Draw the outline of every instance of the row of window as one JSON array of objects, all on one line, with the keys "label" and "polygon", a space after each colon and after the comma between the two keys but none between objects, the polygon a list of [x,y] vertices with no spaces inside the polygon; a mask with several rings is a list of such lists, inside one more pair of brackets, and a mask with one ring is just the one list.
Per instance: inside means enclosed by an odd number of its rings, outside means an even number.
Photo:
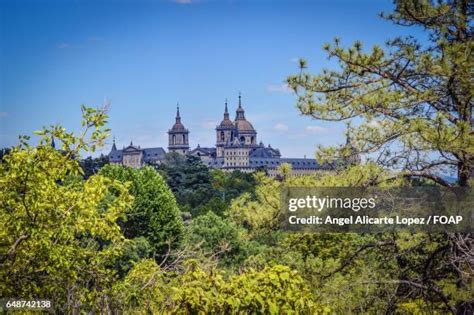
[{"label": "row of window", "polygon": [[246,152],[238,151],[226,151],[226,153],[225,151],[226,155],[246,155],[248,154],[243,154]]}]

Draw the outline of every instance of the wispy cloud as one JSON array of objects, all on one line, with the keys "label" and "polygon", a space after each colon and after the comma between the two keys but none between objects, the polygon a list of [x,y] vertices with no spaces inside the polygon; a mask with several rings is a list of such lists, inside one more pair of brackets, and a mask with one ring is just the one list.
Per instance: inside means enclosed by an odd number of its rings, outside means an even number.
[{"label": "wispy cloud", "polygon": [[8,116],[8,113],[6,112],[0,112],[0,118],[3,118]]},{"label": "wispy cloud", "polygon": [[191,4],[195,2],[194,0],[173,0],[173,2],[180,4]]},{"label": "wispy cloud", "polygon": [[271,93],[291,93],[291,89],[289,87],[286,83],[278,85],[273,84],[267,85],[266,90]]},{"label": "wispy cloud", "polygon": [[288,126],[282,123],[277,123],[274,127],[275,130],[280,131],[286,131],[290,128]]},{"label": "wispy cloud", "polygon": [[298,63],[300,59],[299,57],[294,57],[290,59],[290,62],[294,63]]},{"label": "wispy cloud", "polygon": [[312,126],[307,126],[305,127],[305,131],[308,133],[323,133],[327,131],[327,129],[323,127],[314,125]]},{"label": "wispy cloud", "polygon": [[219,123],[213,120],[208,120],[206,121],[202,124],[202,126],[203,128],[208,129],[215,129],[216,127]]},{"label": "wispy cloud", "polygon": [[57,45],[57,48],[60,49],[65,49],[70,47],[72,46],[68,43],[61,43]]}]

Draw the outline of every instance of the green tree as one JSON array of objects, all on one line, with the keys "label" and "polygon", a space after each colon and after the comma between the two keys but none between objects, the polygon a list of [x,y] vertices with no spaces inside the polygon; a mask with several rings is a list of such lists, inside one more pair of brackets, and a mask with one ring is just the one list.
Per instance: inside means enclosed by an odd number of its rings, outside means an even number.
[{"label": "green tree", "polygon": [[[395,0],[395,12],[381,16],[399,25],[423,28],[427,34],[427,40],[421,42],[412,37],[398,38],[387,41],[385,49],[376,45],[369,51],[364,50],[362,43],[358,41],[348,48],[343,47],[339,38],[324,47],[330,58],[336,59],[339,69],[325,70],[315,76],[307,72],[307,61],[300,59],[300,73],[287,78],[288,83],[298,95],[298,107],[302,114],[321,120],[350,122],[348,131],[354,150],[344,147],[321,148],[318,157],[326,161],[349,156],[355,152],[366,154],[367,160],[373,161],[382,168],[383,177],[375,177],[367,184],[374,185],[386,182],[389,178],[421,178],[441,186],[454,186],[439,174],[454,172],[458,178],[454,185],[464,187],[469,186],[474,164],[474,135],[472,121],[473,95],[474,91],[472,72],[474,63],[472,55],[472,7],[467,0],[453,1]],[[437,235],[421,234],[409,237],[397,234],[392,237],[386,235],[383,244],[387,242],[392,245],[384,247],[386,259],[395,261],[392,283],[398,284],[396,295],[387,306],[387,311],[393,311],[414,289],[424,303],[426,307],[433,307],[454,313],[472,312],[474,308],[472,298],[468,296],[471,289],[473,264],[472,255],[462,244],[473,244],[472,236],[468,234]],[[413,294],[408,303],[413,306]]]},{"label": "green tree", "polygon": [[[97,110],[83,107],[83,132],[78,136],[67,132],[60,125],[45,129],[36,133],[42,137],[36,148],[27,144],[28,137],[21,137],[21,145],[14,148],[5,156],[0,164],[0,263],[0,296],[7,297],[37,298],[42,297],[51,299],[57,312],[68,313],[83,311],[98,312],[106,307],[104,303],[110,295],[115,272],[113,268],[108,268],[108,262],[120,254],[123,244],[123,238],[116,222],[133,200],[124,185],[117,181],[101,176],[93,176],[83,182],[80,176],[82,171],[76,158],[81,151],[94,151],[96,147],[102,145],[108,133],[104,127],[107,117],[104,109]],[[60,151],[50,146],[53,136],[61,146]]]},{"label": "green tree", "polygon": [[84,174],[84,178],[86,179],[93,175],[98,173],[101,168],[109,163],[108,157],[102,154],[98,157],[94,158],[90,156],[80,161],[81,168],[83,169]]},{"label": "green tree", "polygon": [[258,271],[251,269],[244,273],[226,280],[220,272],[214,271],[208,273],[197,267],[190,268],[180,279],[180,285],[173,298],[172,309],[179,314],[200,313],[270,314],[330,314],[330,308],[320,306],[314,302],[309,291],[300,275],[285,266],[277,265]]},{"label": "green tree", "polygon": [[124,234],[128,238],[133,239],[137,237],[145,237],[154,250],[153,251],[159,261],[171,249],[178,248],[183,236],[183,224],[180,213],[174,197],[161,175],[152,168],[148,166],[140,169],[129,168],[118,165],[112,165],[108,164],[100,170],[99,174],[108,178],[114,179],[129,185],[129,191],[134,197],[134,204],[126,210],[126,216],[125,220],[119,222]]},{"label": "green tree", "polygon": [[194,219],[193,219],[188,228],[186,242],[191,245],[196,244],[200,244],[200,248],[209,255],[216,255],[224,265],[232,265],[236,266],[244,260],[247,253],[249,244],[245,238],[245,230],[239,227],[236,224],[220,217],[211,211]]},{"label": "green tree", "polygon": [[190,212],[194,217],[206,212],[202,208],[209,200],[215,196],[216,192],[211,183],[212,178],[208,167],[202,163],[199,157],[187,155],[183,156],[177,153],[169,153],[162,164],[157,167],[158,171],[164,175],[169,186],[175,195],[178,203],[183,212]]},{"label": "green tree", "polygon": [[[298,95],[298,107],[302,114],[329,121],[347,121],[358,119],[359,123],[348,129],[352,143],[358,152],[376,154],[375,160],[381,165],[394,169],[400,169],[396,176],[425,178],[444,186],[451,184],[438,174],[453,170],[457,176],[457,186],[468,186],[473,171],[474,157],[474,136],[472,124],[474,87],[472,77],[474,62],[472,55],[473,44],[472,37],[472,7],[467,0],[451,1],[395,0],[395,12],[381,16],[399,25],[424,28],[429,40],[421,42],[412,37],[398,38],[387,41],[385,49],[380,46],[374,46],[371,51],[364,50],[360,41],[345,49],[339,39],[324,46],[330,58],[336,59],[340,69],[323,71],[315,76],[307,72],[307,61],[300,60],[300,73],[287,78],[288,83]],[[338,157],[350,155],[351,151],[344,147],[321,150],[320,158],[331,160]]]},{"label": "green tree", "polygon": [[253,194],[255,191],[256,181],[253,173],[245,173],[238,170],[231,172],[225,172],[221,170],[217,169],[211,170],[212,179],[212,183],[213,187],[217,190],[217,194],[220,199],[226,203],[239,196],[243,193],[248,193]]}]

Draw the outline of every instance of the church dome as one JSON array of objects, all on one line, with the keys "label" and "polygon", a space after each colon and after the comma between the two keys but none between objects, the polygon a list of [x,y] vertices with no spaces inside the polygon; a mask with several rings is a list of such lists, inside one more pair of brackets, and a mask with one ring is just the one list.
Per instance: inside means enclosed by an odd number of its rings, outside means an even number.
[{"label": "church dome", "polygon": [[238,119],[240,120],[236,120],[234,124],[235,124],[236,129],[239,131],[255,131],[255,130],[251,123],[244,119]]},{"label": "church dome", "polygon": [[179,110],[179,106],[178,104],[177,109],[176,119],[175,123],[170,130],[170,132],[183,132],[187,131],[183,124],[182,124]]},{"label": "church dome", "polygon": [[177,122],[172,126],[171,131],[184,131],[185,129],[184,125],[180,122]]},{"label": "church dome", "polygon": [[250,131],[255,132],[255,130],[250,122],[247,121],[245,117],[245,112],[241,104],[241,95],[239,95],[239,100],[238,107],[236,111],[236,118],[234,123],[235,127],[238,131],[243,131],[241,132]]},{"label": "church dome", "polygon": [[221,121],[220,126],[223,127],[233,127],[234,124],[233,123],[230,119],[225,119]]}]

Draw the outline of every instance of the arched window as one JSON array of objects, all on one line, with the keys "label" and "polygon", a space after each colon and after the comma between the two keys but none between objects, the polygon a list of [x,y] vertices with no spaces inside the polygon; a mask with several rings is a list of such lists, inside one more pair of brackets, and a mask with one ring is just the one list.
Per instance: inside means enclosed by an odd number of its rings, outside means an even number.
[{"label": "arched window", "polygon": [[243,144],[245,141],[245,137],[243,136],[242,137],[241,135],[240,140]]},{"label": "arched window", "polygon": [[221,140],[222,141],[226,140],[225,139],[225,135],[223,131],[222,130],[220,134]]},{"label": "arched window", "polygon": [[182,135],[182,144],[186,144],[186,136],[184,135]]},{"label": "arched window", "polygon": [[176,144],[176,137],[174,134],[172,137],[172,144]]}]

